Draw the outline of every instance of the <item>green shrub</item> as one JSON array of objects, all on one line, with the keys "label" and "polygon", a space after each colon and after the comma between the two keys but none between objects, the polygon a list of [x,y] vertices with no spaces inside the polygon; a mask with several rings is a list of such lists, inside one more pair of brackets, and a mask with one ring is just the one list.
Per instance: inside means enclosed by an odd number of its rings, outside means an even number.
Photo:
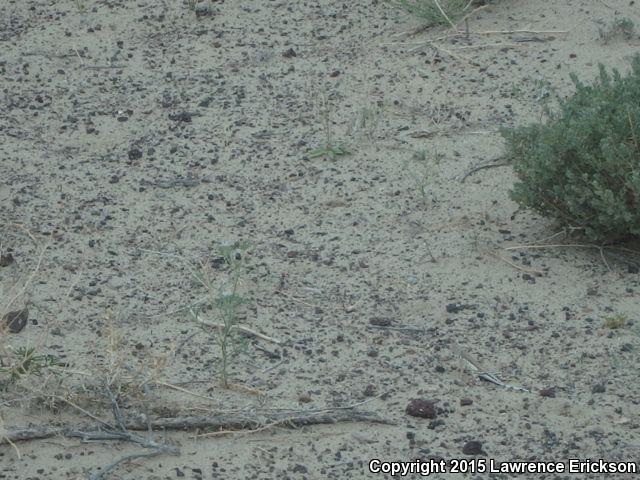
[{"label": "green shrub", "polygon": [[626,40],[630,40],[634,37],[635,31],[635,24],[628,16],[614,20],[607,30],[599,29],[599,34],[600,38],[605,44],[617,37],[621,37]]},{"label": "green shrub", "polygon": [[538,124],[501,131],[506,140],[506,156],[512,163],[520,181],[513,188],[510,196],[523,207],[529,207],[561,221],[565,227],[574,227],[583,231],[590,240],[606,243],[640,236],[640,54],[633,59],[631,73],[624,77],[615,69],[610,75],[601,64],[599,77],[590,85],[582,84],[575,75],[571,76],[577,92],[567,99],[559,101],[559,109],[551,115],[546,125]]}]

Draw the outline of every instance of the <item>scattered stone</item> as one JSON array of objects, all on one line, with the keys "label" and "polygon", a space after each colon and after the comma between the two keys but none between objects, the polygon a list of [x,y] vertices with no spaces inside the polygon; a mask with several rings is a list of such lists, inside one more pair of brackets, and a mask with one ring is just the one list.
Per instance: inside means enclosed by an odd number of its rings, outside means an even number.
[{"label": "scattered stone", "polygon": [[421,399],[412,399],[406,408],[406,413],[411,416],[423,418],[434,419],[436,418],[437,414],[435,403],[432,401]]},{"label": "scattered stone", "polygon": [[3,323],[7,325],[11,333],[18,333],[22,331],[26,325],[28,319],[29,313],[27,308],[17,311],[13,311],[6,314],[3,318]]},{"label": "scattered stone", "polygon": [[539,395],[543,397],[554,398],[556,397],[556,390],[553,386],[549,388],[543,389],[539,391]]},{"label": "scattered stone", "polygon": [[458,313],[463,310],[470,307],[469,305],[458,303],[449,303],[451,304],[447,304],[445,308],[448,313]]},{"label": "scattered stone", "polygon": [[482,443],[479,441],[468,441],[464,446],[462,450],[463,454],[472,456],[475,455],[487,455],[482,449]]},{"label": "scattered stone", "polygon": [[293,473],[308,473],[308,471],[307,467],[301,464],[296,464],[293,469]]},{"label": "scattered stone", "polygon": [[297,55],[294,49],[292,48],[291,48],[283,52],[282,56],[285,58],[290,58],[297,57]]},{"label": "scattered stone", "polygon": [[190,123],[192,122],[192,114],[188,112],[178,112],[180,113],[173,114],[169,114],[169,119],[173,121],[179,122]]},{"label": "scattered stone", "polygon": [[195,10],[195,14],[197,18],[212,16],[213,16],[213,12],[211,8],[208,7],[210,6],[205,6],[199,5]]},{"label": "scattered stone", "polygon": [[469,398],[464,398],[460,400],[460,405],[463,406],[469,406],[473,404],[473,400]]},{"label": "scattered stone", "polygon": [[435,419],[437,420],[432,420],[429,424],[427,428],[431,430],[433,430],[437,428],[438,427],[443,426],[445,425],[445,421],[442,419]]},{"label": "scattered stone", "polygon": [[139,149],[135,147],[132,147],[128,152],[128,156],[129,160],[136,160],[141,158],[143,154],[143,152]]},{"label": "scattered stone", "polygon": [[0,267],[5,267],[11,264],[15,261],[14,258],[11,253],[6,253],[8,254],[4,254],[0,255]]},{"label": "scattered stone", "polygon": [[210,260],[210,264],[215,270],[223,268],[226,263],[224,257],[217,257]]},{"label": "scattered stone", "polygon": [[312,402],[312,398],[310,394],[308,393],[303,393],[299,395],[298,400],[301,403],[308,403]]},{"label": "scattered stone", "polygon": [[373,384],[368,384],[365,388],[363,394],[365,395],[363,396],[370,397],[375,396],[375,395],[377,391],[377,387]]},{"label": "scattered stone", "polygon": [[370,324],[376,326],[387,327],[391,325],[392,324],[392,320],[390,318],[386,317],[374,317],[376,318],[371,318],[369,322]]},{"label": "scattered stone", "polygon": [[592,387],[592,393],[604,393],[606,390],[606,386],[603,384],[597,384]]},{"label": "scattered stone", "polygon": [[208,96],[199,102],[198,106],[202,108],[208,108],[210,105],[213,98],[212,96]]}]

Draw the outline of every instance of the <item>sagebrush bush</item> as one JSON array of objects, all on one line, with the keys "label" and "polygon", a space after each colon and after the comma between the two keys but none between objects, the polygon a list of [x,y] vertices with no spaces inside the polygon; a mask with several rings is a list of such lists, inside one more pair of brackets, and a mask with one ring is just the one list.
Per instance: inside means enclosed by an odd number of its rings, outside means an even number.
[{"label": "sagebrush bush", "polygon": [[570,76],[577,90],[573,96],[559,102],[559,108],[551,114],[547,123],[502,130],[506,143],[506,156],[512,163],[519,180],[510,194],[522,207],[529,207],[560,220],[565,227],[578,227],[590,240],[607,243],[640,236],[640,54],[632,60],[632,71],[624,78],[616,69],[610,75],[601,64],[598,78],[590,85],[583,84],[574,74]]}]

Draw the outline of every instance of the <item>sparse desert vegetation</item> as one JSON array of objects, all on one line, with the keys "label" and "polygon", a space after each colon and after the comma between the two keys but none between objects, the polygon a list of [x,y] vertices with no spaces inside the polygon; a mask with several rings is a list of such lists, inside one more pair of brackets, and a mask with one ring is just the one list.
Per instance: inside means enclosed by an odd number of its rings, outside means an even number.
[{"label": "sparse desert vegetation", "polygon": [[334,2],[130,1],[81,0],[50,2],[6,0],[0,6],[0,308],[0,477],[11,479],[381,478],[369,469],[370,459],[566,460],[596,458],[614,462],[637,460],[640,251],[638,244],[639,145],[637,8],[625,1],[589,2],[410,0]]}]

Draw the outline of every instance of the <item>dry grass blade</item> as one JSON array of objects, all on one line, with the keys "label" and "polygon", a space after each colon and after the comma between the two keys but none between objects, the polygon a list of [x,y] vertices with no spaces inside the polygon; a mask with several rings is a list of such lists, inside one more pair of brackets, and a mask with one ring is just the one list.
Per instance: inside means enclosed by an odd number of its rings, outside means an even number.
[{"label": "dry grass blade", "polygon": [[457,32],[457,30],[456,26],[451,20],[440,4],[439,0],[433,0],[436,6],[442,15],[447,21],[451,26],[453,30]]},{"label": "dry grass blade", "polygon": [[9,292],[8,296],[9,300],[2,308],[1,312],[7,312],[18,299],[24,295],[31,284],[40,270],[44,255],[48,248],[50,244],[47,244],[42,247],[35,266],[33,271],[24,283],[22,287],[17,293],[13,293]]},{"label": "dry grass blade", "polygon": [[528,245],[520,245],[508,247],[505,247],[504,250],[513,250],[534,249],[557,248],[591,248],[602,249],[606,247],[604,247],[593,244],[553,244],[543,245],[532,244]]},{"label": "dry grass blade", "polygon": [[539,277],[544,276],[544,272],[540,270],[532,268],[524,267],[513,262],[505,258],[500,255],[495,251],[487,251],[490,255],[506,263],[516,269]]},{"label": "dry grass blade", "polygon": [[500,35],[519,34],[521,33],[528,34],[555,35],[568,34],[570,31],[562,30],[542,30],[520,29],[513,30],[491,30],[485,31],[473,32],[470,34],[479,35]]},{"label": "dry grass blade", "polygon": [[[282,341],[266,335],[256,331],[246,326],[242,325],[234,325],[234,328],[248,335],[256,337],[266,341],[270,342],[281,345]],[[200,316],[197,316],[197,321],[198,323],[208,327],[211,327],[220,329],[225,327],[223,323],[219,322],[212,322],[205,320]]]}]

